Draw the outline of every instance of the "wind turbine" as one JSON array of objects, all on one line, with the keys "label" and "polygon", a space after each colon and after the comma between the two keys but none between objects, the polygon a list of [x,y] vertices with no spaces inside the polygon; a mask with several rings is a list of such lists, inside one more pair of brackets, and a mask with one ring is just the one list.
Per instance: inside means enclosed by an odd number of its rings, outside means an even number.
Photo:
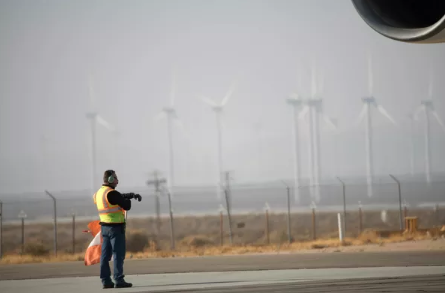
[{"label": "wind turbine", "polygon": [[184,131],[182,124],[178,118],[174,103],[176,94],[176,74],[174,73],[172,78],[172,82],[170,94],[170,104],[162,109],[161,112],[156,115],[154,119],[156,121],[166,118],[167,120],[168,141],[169,145],[169,172],[167,184],[170,194],[173,198],[173,187],[175,183],[174,172],[174,157],[173,148],[172,129],[172,125],[174,121],[180,128],[180,129]]},{"label": "wind turbine", "polygon": [[221,128],[222,124],[221,117],[224,106],[226,105],[234,90],[237,83],[235,80],[231,85],[228,91],[220,103],[217,103],[207,97],[201,96],[200,97],[203,102],[211,106],[212,109],[215,113],[216,117],[217,139],[217,165],[218,163],[217,170],[218,170],[216,191],[218,200],[221,200],[221,187],[222,189],[224,179],[223,174],[223,167],[222,144],[222,137]]},{"label": "wind turbine", "polygon": [[368,195],[370,198],[373,194],[374,169],[373,162],[373,156],[372,129],[372,113],[371,111],[373,106],[385,117],[393,124],[396,125],[396,123],[386,110],[378,103],[373,95],[373,82],[372,65],[372,61],[371,57],[368,57],[368,96],[361,99],[364,104],[362,110],[359,115],[359,119],[358,123],[360,123],[366,115],[365,127],[366,145],[366,163],[367,183],[367,187]]},{"label": "wind turbine", "polygon": [[433,82],[431,77],[429,85],[429,99],[421,101],[421,105],[417,109],[414,115],[415,119],[418,120],[418,115],[422,110],[425,114],[425,129],[424,127],[425,135],[425,170],[426,180],[429,184],[431,181],[431,159],[430,136],[430,114],[434,117],[444,131],[445,131],[445,126],[442,120],[438,114],[435,110],[433,102]]},{"label": "wind turbine", "polygon": [[97,172],[96,149],[96,126],[98,123],[113,133],[115,131],[114,127],[99,115],[95,103],[95,94],[93,86],[93,82],[91,74],[88,79],[89,92],[90,104],[90,111],[86,113],[86,117],[90,120],[91,132],[91,148],[92,170],[92,183],[91,188],[92,188],[91,192],[94,192],[96,183],[99,182],[96,180]]},{"label": "wind turbine", "polygon": [[324,122],[333,129],[337,128],[334,122],[329,117],[324,114],[323,107],[323,101],[321,97],[323,90],[323,80],[322,75],[320,78],[318,88],[317,88],[315,67],[313,67],[311,71],[311,97],[304,101],[305,106],[299,116],[302,120],[307,114],[309,119],[308,129],[309,137],[309,154],[310,152],[309,160],[311,176],[310,185],[314,187],[315,194],[312,195],[318,203],[320,199],[320,189],[321,167],[321,157],[320,134],[320,116],[324,121]]},{"label": "wind turbine", "polygon": [[[299,133],[299,118],[298,120],[299,109],[303,103],[303,101],[298,93],[292,93],[286,101],[292,108],[292,121],[293,143],[293,148],[294,170],[294,198],[296,203],[300,203],[300,190],[299,190],[301,178],[301,171],[300,152],[300,148],[299,144],[300,140]],[[299,88],[300,84],[300,74],[298,74],[297,85]]]}]

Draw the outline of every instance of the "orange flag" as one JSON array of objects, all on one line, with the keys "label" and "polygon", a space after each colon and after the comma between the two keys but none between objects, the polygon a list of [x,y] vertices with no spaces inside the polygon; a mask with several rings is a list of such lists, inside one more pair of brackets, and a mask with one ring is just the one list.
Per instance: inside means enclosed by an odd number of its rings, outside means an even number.
[{"label": "orange flag", "polygon": [[[101,229],[100,220],[95,220],[97,221],[93,221],[88,224],[88,231],[83,231],[85,232],[89,232],[93,235],[93,239],[86,250],[85,256],[84,260],[85,266],[88,266],[100,263],[102,243],[103,242],[101,234]],[[125,218],[127,218],[127,211],[125,211]],[[111,261],[113,261],[114,257],[112,256],[110,260]]]},{"label": "orange flag", "polygon": [[86,267],[87,266],[92,265],[99,263],[100,263],[101,251],[102,240],[101,231],[101,227],[99,223],[100,221],[96,220],[98,221],[93,221],[88,224],[88,228],[90,233],[92,234],[94,238],[93,239],[86,250],[84,262]]}]

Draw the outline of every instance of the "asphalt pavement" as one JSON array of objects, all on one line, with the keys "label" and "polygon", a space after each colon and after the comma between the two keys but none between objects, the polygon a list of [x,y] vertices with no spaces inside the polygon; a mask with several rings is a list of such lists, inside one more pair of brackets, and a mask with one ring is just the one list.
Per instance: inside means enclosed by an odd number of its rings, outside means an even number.
[{"label": "asphalt pavement", "polygon": [[[424,252],[412,252],[308,253],[264,255],[243,255],[133,260],[127,260],[125,264],[126,280],[134,284],[134,288],[120,289],[112,289],[112,293],[116,291],[145,293],[160,292],[234,293],[297,292],[445,292],[445,251],[426,251]],[[75,293],[103,292],[100,282],[98,265],[86,267],[82,262],[9,265],[0,265],[0,293],[9,293],[33,292],[38,293],[56,292]]]},{"label": "asphalt pavement", "polygon": [[[277,254],[214,256],[178,258],[159,258],[126,260],[124,270],[127,275],[147,274],[202,272],[242,271],[263,270],[300,269],[329,268],[385,267],[422,266],[445,266],[445,251],[426,251],[424,252],[342,252],[322,253],[318,252],[310,253],[283,253]],[[99,265],[84,266],[83,262],[65,262],[61,263],[24,264],[14,265],[0,265],[0,280],[14,279],[18,280],[23,279],[75,277],[97,276],[99,272]]]},{"label": "asphalt pavement", "polygon": [[[331,269],[267,270],[260,271],[216,272],[134,275],[126,275],[126,280],[133,283],[135,287],[123,289],[114,289],[110,291],[147,293],[160,292],[187,292],[210,293],[234,292],[238,293],[259,292],[263,293],[268,292],[363,292],[417,292],[444,292],[445,286],[445,266],[425,266],[421,267],[387,267]],[[0,281],[0,292],[5,293],[20,293],[25,292],[42,293],[53,292],[76,293],[90,293],[103,292],[99,277],[78,277],[23,280],[8,280]]]}]

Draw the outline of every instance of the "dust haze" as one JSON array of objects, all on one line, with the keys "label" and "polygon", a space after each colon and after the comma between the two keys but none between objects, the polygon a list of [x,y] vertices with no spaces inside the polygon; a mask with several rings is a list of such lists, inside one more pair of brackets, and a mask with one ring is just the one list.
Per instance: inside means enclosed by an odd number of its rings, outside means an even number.
[{"label": "dust haze", "polygon": [[[374,170],[377,177],[392,173],[405,177],[413,171],[421,179],[425,173],[424,116],[420,115],[415,124],[414,146],[415,162],[411,170],[410,127],[409,114],[415,111],[428,96],[429,78],[433,76],[433,99],[437,113],[445,118],[444,86],[445,68],[445,44],[421,45],[396,42],[380,36],[362,21],[349,0],[273,1],[197,1],[3,1],[0,6],[0,194],[65,190],[85,190],[91,188],[91,129],[86,115],[91,109],[88,82],[91,76],[97,113],[118,131],[114,132],[99,124],[96,128],[97,142],[97,187],[105,169],[117,170],[122,190],[142,187],[155,169],[167,177],[169,168],[169,145],[166,119],[154,119],[170,102],[173,72],[176,78],[174,106],[180,123],[172,123],[175,186],[214,186],[217,176],[217,138],[215,112],[198,97],[203,96],[220,103],[235,79],[239,80],[221,115],[223,171],[232,171],[233,184],[286,180],[293,183],[292,109],[285,101],[295,91],[305,98],[311,96],[311,68],[315,68],[323,82],[323,112],[337,122],[337,129],[333,130],[320,120],[321,182],[337,177],[366,179],[365,122],[356,123],[363,106],[362,98],[368,95],[367,55],[372,55],[374,96],[396,121],[396,126],[373,108]],[[436,120],[431,119],[431,168],[434,175],[445,172],[445,133]],[[309,161],[307,124],[300,122],[301,178],[309,178]]]}]

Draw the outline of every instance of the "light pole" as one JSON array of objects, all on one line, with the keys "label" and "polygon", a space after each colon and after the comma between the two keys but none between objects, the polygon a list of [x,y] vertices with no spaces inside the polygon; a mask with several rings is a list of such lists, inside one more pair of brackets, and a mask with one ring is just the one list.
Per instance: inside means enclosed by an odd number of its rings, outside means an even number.
[{"label": "light pole", "polygon": [[54,214],[54,251],[56,258],[57,256],[57,210],[56,199],[51,193],[46,190],[45,189],[45,193],[53,200]]},{"label": "light pole", "polygon": [[24,235],[24,221],[27,216],[27,215],[22,209],[18,215],[18,218],[21,219],[21,248],[22,256],[24,253],[24,242],[25,244]]}]

